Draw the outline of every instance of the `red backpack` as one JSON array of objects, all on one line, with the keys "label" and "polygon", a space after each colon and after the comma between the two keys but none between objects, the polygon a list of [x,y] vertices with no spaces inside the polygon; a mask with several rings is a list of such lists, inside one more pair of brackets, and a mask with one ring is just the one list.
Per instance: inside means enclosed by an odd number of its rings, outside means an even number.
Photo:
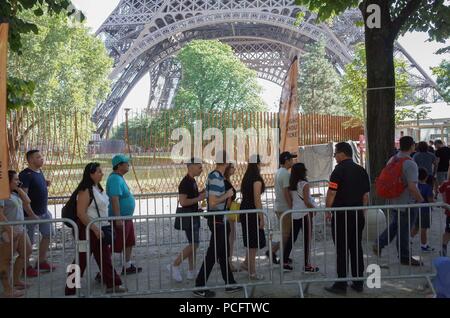
[{"label": "red backpack", "polygon": [[379,197],[386,199],[390,199],[395,198],[400,196],[406,187],[402,179],[403,170],[402,172],[403,163],[407,160],[411,160],[411,158],[402,158],[394,157],[386,166],[381,172],[379,176],[375,182],[376,192]]}]

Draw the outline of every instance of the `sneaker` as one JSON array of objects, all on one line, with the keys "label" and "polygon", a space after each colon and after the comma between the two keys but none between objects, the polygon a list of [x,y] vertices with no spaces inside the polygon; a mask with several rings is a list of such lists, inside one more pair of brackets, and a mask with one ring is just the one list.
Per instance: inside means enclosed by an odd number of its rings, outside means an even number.
[{"label": "sneaker", "polygon": [[319,267],[312,265],[308,265],[304,267],[304,272],[307,273],[314,273],[319,272]]},{"label": "sneaker", "polygon": [[238,292],[243,290],[243,287],[241,286],[234,286],[236,287],[231,287],[225,288],[225,292],[228,293],[233,293]]},{"label": "sneaker", "polygon": [[195,271],[188,271],[187,274],[187,279],[190,280],[194,280],[196,277],[197,276]]},{"label": "sneaker", "polygon": [[174,280],[177,282],[182,282],[183,280],[181,273],[178,267],[173,266],[172,264],[168,264],[167,267],[166,267],[169,272],[169,274],[171,274],[173,280]]},{"label": "sneaker", "polygon": [[335,284],[329,287],[325,287],[324,289],[329,292],[334,294],[341,295],[345,295],[347,292],[347,288],[345,287],[339,287],[339,286]]},{"label": "sneaker", "polygon": [[37,277],[39,273],[37,273],[39,272],[32,267],[33,266],[28,266],[26,270],[26,276],[29,277]]},{"label": "sneaker", "polygon": [[122,272],[121,274],[124,275],[126,271],[126,273],[127,275],[132,274],[134,274],[142,272],[142,268],[140,267],[135,267],[135,265],[133,264],[131,264],[130,267],[128,267],[125,271],[125,267],[123,267]]},{"label": "sneaker", "polygon": [[107,288],[106,291],[107,294],[116,293],[125,293],[129,290],[128,289],[120,285],[121,286],[116,286],[111,288]]},{"label": "sneaker", "polygon": [[286,272],[288,272],[293,271],[293,267],[292,266],[288,264],[284,264],[283,266],[283,270]]},{"label": "sneaker", "polygon": [[251,274],[253,275],[249,275],[249,279],[252,280],[263,280],[266,278],[263,275],[259,274]]},{"label": "sneaker", "polygon": [[411,257],[410,259],[401,259],[400,263],[403,265],[412,266],[423,266],[423,262],[419,261],[418,261],[415,259]]},{"label": "sneaker", "polygon": [[96,275],[95,280],[97,283],[101,283],[101,278],[102,280],[101,275],[99,271]]},{"label": "sneaker", "polygon": [[353,290],[359,293],[362,293],[364,289],[364,288],[363,284],[358,284],[352,283],[350,286]]},{"label": "sneaker", "polygon": [[38,267],[40,271],[46,271],[50,272],[56,270],[56,266],[53,265],[47,262],[43,262],[39,264],[39,268],[37,264],[36,263],[35,269],[38,269]]},{"label": "sneaker", "polygon": [[381,250],[383,249],[379,248],[379,246],[375,244],[375,245],[372,246],[372,250],[374,254],[378,257],[381,257]]},{"label": "sneaker", "polygon": [[436,250],[428,245],[424,246],[421,246],[421,250],[424,252],[434,252],[432,251]]},{"label": "sneaker", "polygon": [[216,295],[214,291],[206,290],[195,290],[197,291],[193,291],[193,295],[196,297],[207,298],[211,298],[216,296],[214,295]]},{"label": "sneaker", "polygon": [[[280,264],[280,261],[277,256],[275,252],[274,254],[272,251],[272,260],[273,264]],[[267,257],[268,258],[270,259],[270,254],[268,253],[270,253],[268,249],[265,254]]]}]

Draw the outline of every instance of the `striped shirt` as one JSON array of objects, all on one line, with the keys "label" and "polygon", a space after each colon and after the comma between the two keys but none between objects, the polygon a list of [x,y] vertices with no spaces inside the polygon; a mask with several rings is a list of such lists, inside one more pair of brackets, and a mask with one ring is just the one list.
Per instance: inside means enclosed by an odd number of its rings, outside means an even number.
[{"label": "striped shirt", "polygon": [[[209,197],[210,195],[214,195],[217,197],[222,196],[226,191],[224,177],[219,171],[215,170],[208,175],[208,178],[206,188],[206,195],[209,203]],[[210,212],[211,211],[221,211],[225,210],[225,202],[218,204],[213,208],[208,208]]]}]

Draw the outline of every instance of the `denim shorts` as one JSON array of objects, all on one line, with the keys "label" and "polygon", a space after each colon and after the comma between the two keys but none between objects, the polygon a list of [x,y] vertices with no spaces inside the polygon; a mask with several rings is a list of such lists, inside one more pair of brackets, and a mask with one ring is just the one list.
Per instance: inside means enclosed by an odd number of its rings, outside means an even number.
[{"label": "denim shorts", "polygon": [[[39,231],[41,234],[43,238],[49,238],[54,235],[54,227],[53,223],[44,223],[42,224],[28,224],[27,227],[28,235],[32,244],[34,244],[35,233],[36,227],[37,226],[39,227]],[[40,220],[49,220],[53,219],[52,215],[48,210],[47,213],[38,216]]]}]

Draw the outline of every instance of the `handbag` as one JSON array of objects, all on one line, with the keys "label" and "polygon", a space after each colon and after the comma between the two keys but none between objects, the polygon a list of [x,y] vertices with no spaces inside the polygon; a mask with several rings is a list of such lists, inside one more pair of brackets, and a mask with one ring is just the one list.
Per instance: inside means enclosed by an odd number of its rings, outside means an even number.
[{"label": "handbag", "polygon": [[187,231],[191,230],[192,224],[194,227],[200,227],[200,221],[199,217],[197,217],[190,216],[184,217],[179,215],[185,213],[189,213],[200,212],[198,211],[192,211],[190,208],[178,207],[177,206],[176,213],[178,216],[175,217],[174,226],[175,230],[182,230]]},{"label": "handbag", "polygon": [[[231,222],[239,222],[239,218],[240,218],[239,214],[229,214],[228,216],[227,214],[227,219]],[[232,201],[230,207],[230,211],[239,211],[240,209],[240,203],[236,201]]]},{"label": "handbag", "polygon": [[[103,236],[101,240],[102,243],[106,245],[111,245],[112,243],[112,230],[110,225],[106,225],[101,227],[101,231],[103,232]],[[95,193],[94,195],[92,189],[89,190],[92,191],[93,202],[94,201],[97,213],[100,219],[101,218],[101,214],[100,216],[98,205],[95,198]]]}]

